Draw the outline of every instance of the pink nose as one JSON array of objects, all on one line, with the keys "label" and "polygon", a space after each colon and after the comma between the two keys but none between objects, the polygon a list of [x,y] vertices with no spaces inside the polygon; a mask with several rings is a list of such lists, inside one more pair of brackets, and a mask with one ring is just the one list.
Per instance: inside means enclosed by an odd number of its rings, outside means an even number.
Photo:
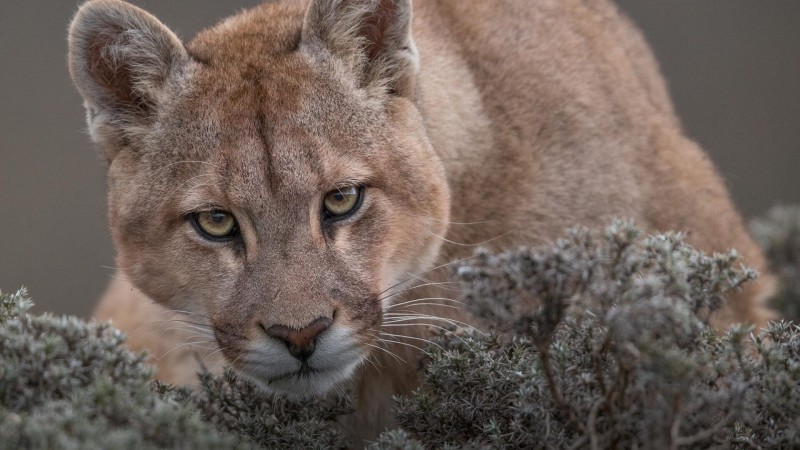
[{"label": "pink nose", "polygon": [[324,318],[319,318],[300,330],[296,330],[283,325],[273,325],[265,329],[266,334],[285,343],[290,353],[296,358],[302,361],[307,360],[313,353],[315,349],[317,337],[331,325],[331,319]]}]

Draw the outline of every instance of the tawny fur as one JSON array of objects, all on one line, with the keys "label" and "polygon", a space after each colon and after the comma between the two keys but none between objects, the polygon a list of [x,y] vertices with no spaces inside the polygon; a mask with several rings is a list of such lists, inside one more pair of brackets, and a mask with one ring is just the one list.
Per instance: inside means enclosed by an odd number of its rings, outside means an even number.
[{"label": "tawny fur", "polygon": [[[154,360],[164,381],[191,382],[200,360],[216,368],[224,356],[235,365],[248,343],[260,339],[259,324],[281,324],[299,329],[318,317],[335,315],[336,323],[353,331],[366,350],[381,326],[383,291],[413,274],[470,254],[477,244],[499,250],[547,243],[572,225],[602,226],[613,217],[631,217],[648,230],[685,230],[691,243],[711,253],[736,248],[750,266],[763,271],[765,264],[706,154],[683,134],[655,62],[639,32],[607,0],[417,0],[413,8],[404,0],[275,0],[226,20],[185,45],[151,15],[115,0],[94,0],[81,7],[70,30],[70,71],[87,104],[91,134],[109,160],[109,217],[121,271],[94,314],[130,333],[130,347],[168,355]],[[350,425],[360,437],[373,436],[390,421],[391,394],[407,392],[415,385],[414,353],[407,346],[390,347],[405,363],[376,351],[358,373],[359,411]],[[208,245],[185,222],[186,213],[210,205],[234,212],[241,225],[243,247]],[[320,196],[345,181],[367,186],[364,211],[357,219],[329,230],[319,225]],[[769,291],[769,276],[733,296],[714,322],[719,328],[737,320],[762,325],[770,313],[762,304]],[[182,327],[164,331],[168,309],[192,311],[183,321],[202,316],[213,324],[222,349]],[[409,310],[465,320],[464,313],[439,306]],[[391,300],[453,295],[419,288]],[[390,328],[392,333],[424,338],[424,327]],[[441,271],[433,271],[424,280],[442,280]]]}]

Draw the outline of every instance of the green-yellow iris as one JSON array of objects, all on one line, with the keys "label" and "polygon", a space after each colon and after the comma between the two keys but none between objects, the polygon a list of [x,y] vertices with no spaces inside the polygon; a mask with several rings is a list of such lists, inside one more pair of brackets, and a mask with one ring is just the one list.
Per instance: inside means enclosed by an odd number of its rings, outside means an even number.
[{"label": "green-yellow iris", "polygon": [[355,186],[351,186],[333,190],[325,195],[323,204],[326,214],[331,218],[341,217],[353,211],[359,203],[360,189]]},{"label": "green-yellow iris", "polygon": [[235,230],[236,226],[236,222],[232,214],[219,210],[213,210],[200,212],[196,214],[196,222],[201,231],[213,238],[224,238],[230,236]]}]

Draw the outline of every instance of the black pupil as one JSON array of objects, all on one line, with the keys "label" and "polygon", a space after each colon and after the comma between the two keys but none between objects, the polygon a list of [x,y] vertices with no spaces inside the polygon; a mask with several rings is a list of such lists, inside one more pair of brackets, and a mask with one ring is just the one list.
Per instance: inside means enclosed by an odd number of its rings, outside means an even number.
[{"label": "black pupil", "polygon": [[227,216],[227,214],[220,212],[215,212],[211,214],[211,221],[216,225],[221,225],[225,224]]},{"label": "black pupil", "polygon": [[341,192],[338,192],[334,193],[334,201],[338,203],[341,203],[345,201],[346,195]]}]

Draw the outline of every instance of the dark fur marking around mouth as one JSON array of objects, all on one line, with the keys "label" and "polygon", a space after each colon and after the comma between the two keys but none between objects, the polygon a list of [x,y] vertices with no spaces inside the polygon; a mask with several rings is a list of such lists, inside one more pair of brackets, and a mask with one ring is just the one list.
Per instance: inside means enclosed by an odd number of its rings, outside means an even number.
[{"label": "dark fur marking around mouth", "polygon": [[266,382],[269,384],[275,383],[281,381],[289,380],[293,378],[308,378],[312,375],[319,373],[320,371],[309,366],[304,362],[298,370],[283,374],[278,376],[272,377],[267,378]]}]

